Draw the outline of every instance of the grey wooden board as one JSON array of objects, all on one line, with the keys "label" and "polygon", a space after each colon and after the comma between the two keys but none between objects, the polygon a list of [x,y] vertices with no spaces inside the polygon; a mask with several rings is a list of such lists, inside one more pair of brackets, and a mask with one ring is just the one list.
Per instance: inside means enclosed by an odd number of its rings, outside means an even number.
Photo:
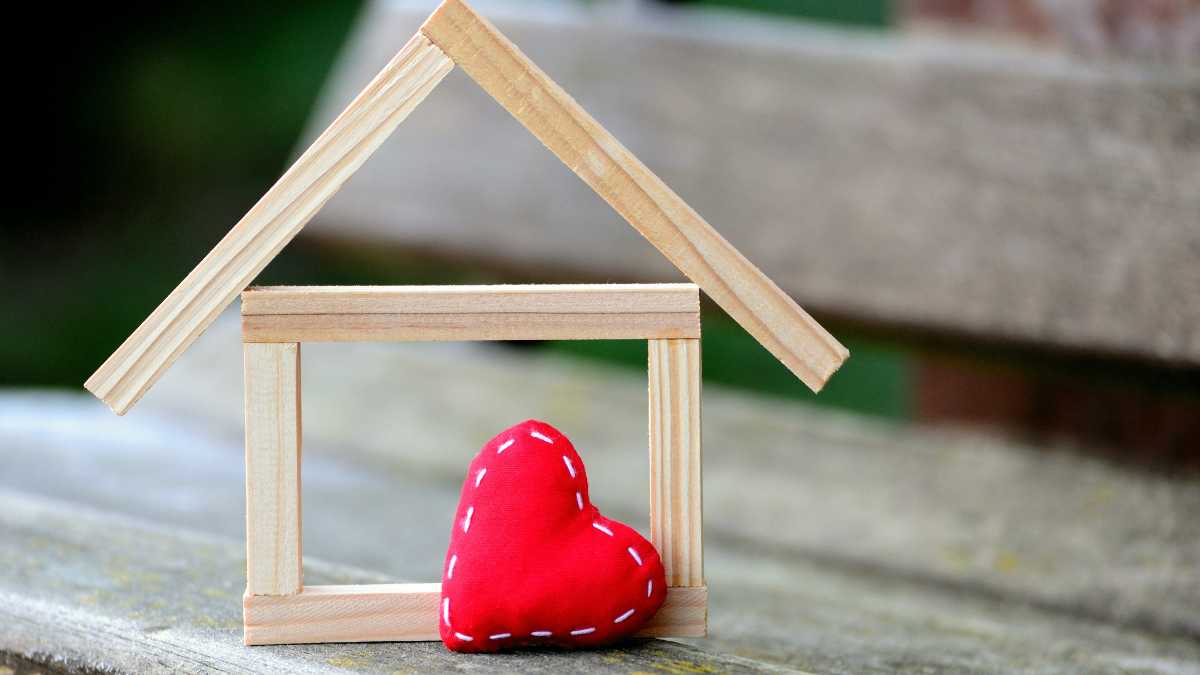
[{"label": "grey wooden board", "polygon": [[[874,322],[1198,364],[1200,354],[1200,71],[1073,62],[1067,56],[935,39],[843,32],[701,12],[613,14],[604,2],[548,8],[538,3],[483,0],[474,4],[746,255],[804,305]],[[623,280],[679,279],[669,264],[459,70],[451,74],[306,229],[307,236],[363,238],[490,260],[514,269],[585,272],[592,278]],[[410,36],[433,6],[433,2],[373,2],[319,105],[302,145],[316,135]]]},{"label": "grey wooden board", "polygon": [[[438,644],[242,648],[237,628],[243,579],[240,350],[236,317],[226,316],[201,338],[135,412],[118,419],[85,394],[10,392],[0,394],[0,619],[0,652],[42,654],[137,671],[169,668],[294,671],[344,666],[362,670],[471,668],[660,670],[689,664],[723,670],[789,667],[819,672],[1132,672],[1199,673],[1200,481],[1131,474],[1059,449],[1037,449],[965,434],[908,429],[708,386],[704,398],[706,577],[712,591],[711,638],[682,645],[661,642],[567,662],[559,655],[491,660],[448,656]],[[645,380],[633,373],[493,345],[304,345],[305,519],[306,573],[310,581],[436,580],[465,466],[479,445],[502,427],[530,415],[548,419],[570,435],[587,462],[596,502],[608,513],[645,528],[647,488]]]},{"label": "grey wooden board", "polygon": [[[465,658],[451,654],[439,643],[409,643],[248,647],[241,645],[241,597],[244,586],[244,546],[232,538],[199,533],[164,522],[153,522],[0,490],[0,622],[0,649],[66,669],[90,669],[124,672],[259,672],[310,673],[349,670],[364,672],[496,670],[545,673],[572,671],[623,672],[678,666],[705,672],[773,668],[769,665],[665,641],[648,641],[622,648],[573,654],[549,652]],[[385,581],[383,575],[306,560],[306,576],[314,583],[347,583]]]}]

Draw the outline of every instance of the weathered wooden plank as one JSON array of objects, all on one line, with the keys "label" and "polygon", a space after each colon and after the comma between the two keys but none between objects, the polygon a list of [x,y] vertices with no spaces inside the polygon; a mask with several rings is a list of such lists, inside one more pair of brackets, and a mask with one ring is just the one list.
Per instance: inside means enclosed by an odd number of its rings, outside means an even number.
[{"label": "weathered wooden plank", "polygon": [[701,440],[701,369],[699,340],[650,340],[648,345],[650,492],[650,525],[651,539],[663,559],[668,584],[678,586],[700,586],[704,584],[703,563]]},{"label": "weathered wooden plank", "polygon": [[[1196,265],[1199,161],[1200,77],[1194,69],[1079,62],[1067,56],[925,36],[875,35],[698,11],[611,13],[586,4],[546,7],[503,0],[477,0],[474,5],[778,284],[807,307],[876,323],[1057,347],[1129,354],[1140,358],[1200,363],[1200,265]],[[425,114],[410,119],[394,149],[385,148],[321,214],[305,236],[390,242],[525,270],[576,270],[597,279],[672,280],[676,274],[644,240],[619,226],[619,221],[467,78],[456,74],[445,81]],[[373,2],[313,121],[316,131],[392,53],[395,35],[417,29],[429,10],[427,2]]]},{"label": "weathered wooden plank", "polygon": [[[334,644],[251,648],[243,645],[240,609],[242,550],[239,534],[228,538],[199,533],[170,521],[159,522],[99,511],[0,489],[0,660],[0,664],[29,663],[54,672],[322,673],[419,671],[445,672],[468,667],[485,671],[513,671],[538,673],[659,671],[683,667],[704,672],[779,670],[770,663],[711,652],[686,644],[649,640],[604,650],[527,652],[516,655],[458,655],[433,642]],[[376,572],[338,566],[316,559],[309,561],[311,578],[329,584],[386,580]]]},{"label": "weathered wooden plank", "polygon": [[416,34],[300,157],[300,158],[99,368],[84,385],[119,415],[127,411],[280,251],[454,66],[434,44]]},{"label": "weathered wooden plank", "polygon": [[[896,532],[895,564],[868,562],[832,539],[821,545],[734,535],[727,521],[745,510],[731,491],[721,490],[709,529],[705,572],[712,581],[712,637],[689,645],[662,642],[596,652],[469,657],[472,668],[541,671],[769,670],[773,663],[821,673],[901,672],[1187,672],[1200,658],[1194,634],[1163,633],[1078,603],[1066,605],[967,580],[945,582],[910,565],[904,550],[940,551],[934,530],[947,530],[985,558],[1002,547],[990,538],[1007,520],[1037,539],[1054,537],[1052,513],[1066,512],[1064,539],[1079,550],[1052,563],[1027,550],[997,573],[1019,578],[1028,561],[1052,588],[1077,575],[1090,580],[1104,566],[1126,589],[1096,594],[1124,604],[1143,596],[1185,611],[1194,606],[1195,572],[1195,483],[1122,475],[1104,464],[1038,453],[1001,460],[992,443],[925,434],[915,443],[907,431],[858,429],[799,407],[778,430],[801,443],[799,462],[812,475],[803,481],[784,451],[763,453],[760,414],[711,388],[707,393],[708,445],[739,439],[740,461],[719,463],[707,476],[710,486],[754,478],[732,473],[750,463],[764,463],[793,480],[793,494],[812,493],[802,504],[765,483],[742,499],[768,504],[783,536],[813,520],[822,531],[878,539],[853,518],[823,522],[888,482],[903,485],[940,458],[938,479],[904,496],[909,511],[871,499],[860,509]],[[163,396],[131,419],[118,420],[81,395],[0,393],[0,652],[64,670],[174,671],[290,672],[452,670],[464,663],[437,643],[396,643],[247,648],[242,645],[241,609],[243,571],[240,436],[235,400],[228,417],[165,416]],[[315,584],[381,583],[408,572],[427,578],[441,567],[434,535],[446,536],[442,513],[454,513],[465,456],[439,463],[414,464],[415,447],[437,448],[438,455],[480,431],[476,418],[463,414],[461,425],[434,425],[440,444],[416,443],[411,451],[362,434],[307,452],[307,487],[324,509],[309,520],[313,548],[342,562],[374,565],[386,575],[309,558],[306,579]],[[631,462],[645,461],[643,443],[624,444],[585,425],[590,478],[614,507],[627,503],[625,518],[642,511],[645,503],[625,492]],[[406,348],[389,360],[378,346],[360,345],[337,351],[371,350],[382,380],[447,371],[456,362],[490,382],[485,349]],[[639,398],[643,377],[596,370],[582,396],[622,418],[645,415]],[[225,363],[200,349],[192,387],[236,378],[237,362]],[[881,480],[844,496],[829,488],[843,462]],[[494,375],[524,373],[532,386],[562,378],[561,361],[552,377],[538,361],[521,359]],[[921,492],[934,492],[929,502],[963,515],[941,520],[916,508]],[[965,480],[962,502],[930,487],[982,473],[975,483]],[[1055,491],[1053,502],[1022,513],[996,495],[1014,492],[1012,502],[1038,503]],[[237,343],[235,323],[227,323],[217,354]],[[1025,480],[988,490],[985,486],[1015,475]],[[1074,495],[1091,497],[1084,512],[1073,509]],[[411,410],[397,422],[407,426],[426,410]],[[418,516],[398,529],[396,511]],[[601,392],[624,381],[615,400]],[[936,521],[923,532],[905,522]],[[181,397],[190,412],[196,413],[195,397]],[[355,388],[371,394],[372,382],[358,382]],[[635,436],[644,435],[642,423],[629,423]],[[362,417],[342,420],[364,430]]]},{"label": "weathered wooden plank", "polygon": [[301,529],[301,456],[302,452],[300,345],[295,343],[278,344],[244,344],[246,553],[247,565],[246,593],[253,595],[289,595],[299,592],[303,583]]},{"label": "weathered wooden plank", "polygon": [[[300,594],[289,596],[256,596],[247,594],[244,598],[245,634],[246,645],[397,641],[440,641],[438,626],[438,608],[441,590],[440,583],[415,583],[408,584],[338,585],[306,586]],[[695,637],[704,635],[707,611],[707,588],[671,588],[663,606],[638,635],[644,637]]]},{"label": "weathered wooden plank", "polygon": [[848,351],[628,150],[502,34],[461,0],[445,0],[421,27],[421,31],[653,245],[810,388],[817,392],[848,356]]},{"label": "weathered wooden plank", "polygon": [[[672,644],[571,655],[530,653],[470,660],[472,667],[549,672],[576,670],[650,671],[688,667],[738,671],[778,665],[823,673],[902,672],[1189,672],[1200,659],[1200,478],[1134,472],[1075,452],[978,435],[901,426],[711,386],[705,387],[705,573],[711,600],[710,637],[687,648]],[[243,411],[237,316],[232,313],[197,341],[135,417],[116,418],[89,397],[62,392],[0,390],[0,651],[68,669],[323,672],[336,667],[380,672],[460,669],[463,662],[434,642],[244,648],[240,608],[244,592]],[[315,344],[305,349],[306,582],[313,584],[379,583],[438,578],[467,461],[497,429],[529,416],[551,420],[570,437],[587,461],[591,493],[605,513],[646,531],[646,379],[644,373],[589,365],[546,353],[469,344],[360,344]]]}]

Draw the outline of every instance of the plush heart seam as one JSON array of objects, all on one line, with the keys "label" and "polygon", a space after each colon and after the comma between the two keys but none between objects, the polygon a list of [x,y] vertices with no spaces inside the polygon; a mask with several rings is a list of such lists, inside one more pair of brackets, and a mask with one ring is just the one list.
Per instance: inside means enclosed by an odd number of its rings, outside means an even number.
[{"label": "plush heart seam", "polygon": [[[616,632],[624,632],[614,627],[626,622],[642,624],[657,610],[665,596],[664,589],[658,585],[665,584],[660,558],[651,544],[627,526],[603,517],[584,496],[587,489],[586,475],[581,476],[583,469],[572,461],[571,455],[578,456],[569,440],[555,429],[544,423],[529,420],[500,433],[481,450],[465,480],[459,510],[462,516],[456,520],[444,573],[443,596],[440,609],[443,638],[449,648],[465,651],[489,651],[506,647],[509,641],[515,646],[537,643],[538,639],[553,638],[553,643],[563,646],[563,637],[548,629],[531,630],[527,635],[515,635],[513,628],[502,628],[486,635],[478,635],[455,630],[453,626],[454,607],[446,587],[454,578],[456,568],[464,562],[455,548],[458,538],[468,536],[476,519],[477,504],[473,495],[488,478],[489,466],[473,467],[493,446],[495,450],[488,460],[495,461],[513,447],[521,435],[551,447],[561,458],[561,470],[567,479],[583,486],[574,485],[573,505],[580,513],[589,508],[595,515],[590,524],[598,536],[626,540],[636,538],[623,552],[629,563],[637,568],[649,565],[645,589],[645,601],[649,606],[640,608],[648,616],[639,616],[636,621],[630,621],[637,613],[639,608],[631,606],[601,620],[610,622]],[[570,638],[583,641],[605,627],[596,625],[579,625],[566,632]],[[563,441],[568,451],[564,454],[557,448],[555,435]],[[613,527],[623,527],[621,538],[615,535]],[[463,644],[453,644],[451,637]],[[501,443],[495,444],[501,438],[507,438]],[[615,631],[601,630],[607,634]],[[535,498],[542,496],[535,491]]]}]

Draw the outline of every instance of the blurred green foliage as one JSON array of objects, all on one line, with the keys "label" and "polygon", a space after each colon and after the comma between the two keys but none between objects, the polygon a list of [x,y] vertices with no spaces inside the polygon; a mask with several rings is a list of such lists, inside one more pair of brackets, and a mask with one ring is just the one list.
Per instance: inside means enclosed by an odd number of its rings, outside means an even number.
[{"label": "blurred green foliage", "polygon": [[[847,409],[893,419],[906,419],[911,415],[909,393],[913,378],[910,353],[891,344],[843,330],[836,330],[839,338],[853,355],[819,395],[813,393],[753,338],[726,315],[716,310],[705,310],[702,322],[702,360],[704,383],[731,386],[837,408]],[[645,370],[647,361],[646,344],[641,341],[564,341],[549,344],[556,351],[620,364],[635,369]]]},{"label": "blurred green foliage", "polygon": [[888,0],[689,0],[687,4],[734,8],[791,17],[864,27],[884,27],[891,24],[893,3]]},{"label": "blurred green foliage", "polygon": [[282,11],[267,3],[241,3],[235,10],[219,3],[165,4],[134,7],[126,16],[111,8],[87,8],[64,16],[58,61],[47,61],[52,84],[49,148],[39,145],[30,155],[43,163],[29,166],[29,185],[20,191],[0,249],[0,272],[6,292],[0,295],[0,317],[22,317],[21,330],[0,332],[0,384],[78,385],[162,299],[279,175],[360,7],[360,0],[297,0]]}]

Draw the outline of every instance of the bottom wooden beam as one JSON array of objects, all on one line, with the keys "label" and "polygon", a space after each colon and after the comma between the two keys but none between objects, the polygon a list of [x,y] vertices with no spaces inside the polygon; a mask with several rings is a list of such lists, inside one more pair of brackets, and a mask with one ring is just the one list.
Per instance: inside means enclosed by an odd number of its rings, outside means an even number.
[{"label": "bottom wooden beam", "polygon": [[651,620],[637,635],[641,637],[707,637],[708,601],[708,593],[706,585],[692,587],[669,587],[667,597],[663,605]]},{"label": "bottom wooden beam", "polygon": [[[244,641],[246,645],[387,641],[439,641],[438,623],[439,583],[416,584],[342,585],[307,586],[298,594],[287,596],[244,595]],[[671,587],[664,605],[638,635],[642,637],[701,637],[707,634],[707,587]]]}]

